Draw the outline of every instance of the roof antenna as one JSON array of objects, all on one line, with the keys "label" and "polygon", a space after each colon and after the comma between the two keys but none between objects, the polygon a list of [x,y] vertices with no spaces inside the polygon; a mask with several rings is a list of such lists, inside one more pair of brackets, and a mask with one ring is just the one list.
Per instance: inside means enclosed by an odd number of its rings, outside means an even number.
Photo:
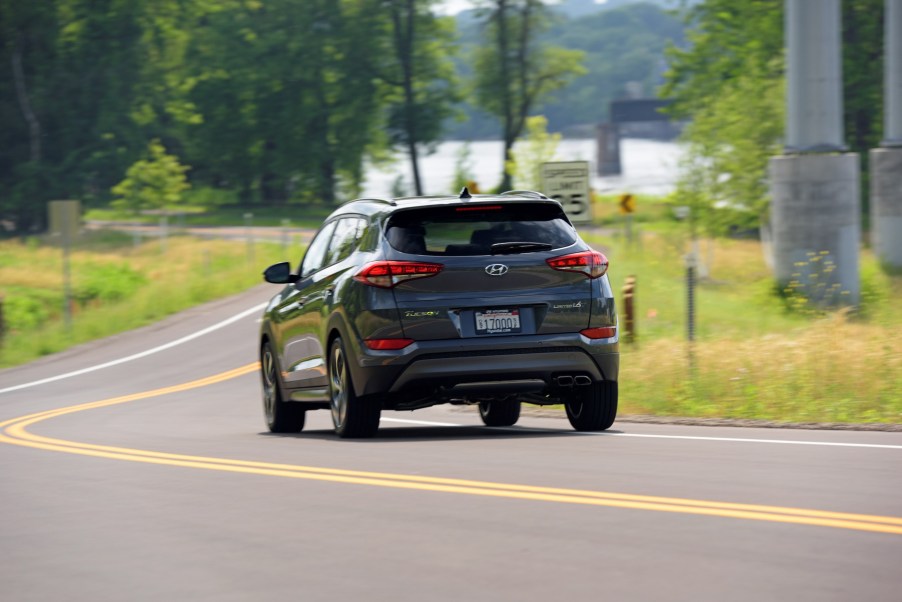
[{"label": "roof antenna", "polygon": [[472,196],[466,186],[464,186],[461,191],[459,197],[461,199],[467,199],[472,198]]}]

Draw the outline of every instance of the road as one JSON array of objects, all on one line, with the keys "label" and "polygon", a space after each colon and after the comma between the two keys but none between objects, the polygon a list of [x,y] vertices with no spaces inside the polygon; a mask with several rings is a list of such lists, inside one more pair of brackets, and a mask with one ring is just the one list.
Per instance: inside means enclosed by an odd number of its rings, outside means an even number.
[{"label": "road", "polygon": [[562,419],[526,416],[512,429],[482,428],[477,413],[443,406],[411,413],[386,412],[375,440],[337,440],[326,412],[311,412],[305,432],[286,436],[268,435],[263,427],[255,353],[258,307],[274,290],[260,286],[244,294],[180,314],[151,326],[0,373],[0,523],[2,599],[11,601],[48,600],[349,600],[900,600],[902,574],[902,433],[723,428],[619,423],[608,434],[577,434]]}]

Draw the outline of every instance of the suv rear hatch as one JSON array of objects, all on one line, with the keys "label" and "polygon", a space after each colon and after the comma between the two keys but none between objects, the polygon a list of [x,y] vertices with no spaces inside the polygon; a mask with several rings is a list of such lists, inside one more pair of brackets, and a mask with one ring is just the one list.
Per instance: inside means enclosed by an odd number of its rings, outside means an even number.
[{"label": "suv rear hatch", "polygon": [[393,288],[405,336],[417,340],[565,333],[577,332],[589,326],[593,291],[592,279],[587,276],[597,255],[582,243],[558,204],[552,201],[492,202],[400,210],[386,224],[386,238],[391,249],[385,256],[396,262],[393,272],[408,271]]}]

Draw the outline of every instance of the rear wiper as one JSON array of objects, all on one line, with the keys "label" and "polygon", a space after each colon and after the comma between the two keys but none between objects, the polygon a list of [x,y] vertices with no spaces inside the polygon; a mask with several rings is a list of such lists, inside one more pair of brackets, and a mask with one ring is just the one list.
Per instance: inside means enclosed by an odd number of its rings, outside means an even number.
[{"label": "rear wiper", "polygon": [[539,251],[547,251],[552,249],[552,245],[548,243],[532,242],[504,242],[491,244],[491,252],[493,255],[498,254],[506,254],[521,253]]}]

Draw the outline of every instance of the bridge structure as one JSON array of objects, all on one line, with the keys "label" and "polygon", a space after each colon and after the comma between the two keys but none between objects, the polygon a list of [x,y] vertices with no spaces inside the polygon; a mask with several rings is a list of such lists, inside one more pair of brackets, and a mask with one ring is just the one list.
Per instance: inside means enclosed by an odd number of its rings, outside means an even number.
[{"label": "bridge structure", "polygon": [[[787,64],[786,129],[784,152],[769,161],[774,272],[778,284],[795,287],[811,299],[831,304],[857,305],[860,297],[859,259],[862,239],[860,184],[860,155],[847,152],[843,121],[841,29],[841,0],[785,0],[785,39]],[[870,195],[872,245],[883,263],[902,268],[902,0],[885,0],[884,136],[880,148],[871,150]]]},{"label": "bridge structure", "polygon": [[669,122],[670,118],[661,110],[670,105],[672,101],[653,98],[640,98],[638,99],[624,99],[612,101],[609,107],[610,120],[598,126],[596,140],[597,170],[599,175],[617,175],[622,173],[620,150],[621,125],[628,123],[653,122]]}]

